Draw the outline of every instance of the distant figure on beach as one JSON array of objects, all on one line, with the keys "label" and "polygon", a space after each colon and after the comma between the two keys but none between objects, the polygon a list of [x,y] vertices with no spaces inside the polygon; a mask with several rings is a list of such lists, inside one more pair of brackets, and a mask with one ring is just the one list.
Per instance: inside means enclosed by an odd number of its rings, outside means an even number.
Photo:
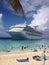
[{"label": "distant figure on beach", "polygon": [[44,46],[42,44],[42,50]]},{"label": "distant figure on beach", "polygon": [[29,47],[27,46],[25,47],[23,48],[25,49]]},{"label": "distant figure on beach", "polygon": [[49,49],[49,46],[48,47]]},{"label": "distant figure on beach", "polygon": [[43,65],[45,65],[46,55],[45,56],[45,51],[43,51],[41,56],[42,64]]},{"label": "distant figure on beach", "polygon": [[21,46],[21,50],[23,50],[27,48],[28,48],[28,46],[24,47],[25,46]]},{"label": "distant figure on beach", "polygon": [[28,62],[29,60],[29,58],[27,57]]},{"label": "distant figure on beach", "polygon": [[25,48],[22,46],[21,49],[22,50]]}]

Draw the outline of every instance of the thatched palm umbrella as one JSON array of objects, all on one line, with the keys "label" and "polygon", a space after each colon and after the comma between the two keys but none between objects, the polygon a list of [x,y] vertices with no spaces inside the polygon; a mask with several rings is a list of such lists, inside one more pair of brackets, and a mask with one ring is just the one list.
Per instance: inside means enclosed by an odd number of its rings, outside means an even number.
[{"label": "thatched palm umbrella", "polygon": [[22,16],[26,16],[24,14],[24,9],[23,11],[22,5],[21,5],[19,0],[7,0],[8,3],[10,3],[16,13],[17,10]]}]

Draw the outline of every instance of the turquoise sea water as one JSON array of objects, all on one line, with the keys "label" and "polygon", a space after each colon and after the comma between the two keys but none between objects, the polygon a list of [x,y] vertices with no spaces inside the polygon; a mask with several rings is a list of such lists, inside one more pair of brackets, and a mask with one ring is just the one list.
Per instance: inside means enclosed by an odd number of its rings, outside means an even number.
[{"label": "turquoise sea water", "polygon": [[45,39],[37,40],[18,40],[6,39],[0,39],[0,51],[5,50],[3,49],[11,50],[11,49],[15,50],[20,49],[18,48],[22,46],[27,47],[28,45],[28,48],[33,48],[44,45],[45,46],[49,46],[49,39]]}]

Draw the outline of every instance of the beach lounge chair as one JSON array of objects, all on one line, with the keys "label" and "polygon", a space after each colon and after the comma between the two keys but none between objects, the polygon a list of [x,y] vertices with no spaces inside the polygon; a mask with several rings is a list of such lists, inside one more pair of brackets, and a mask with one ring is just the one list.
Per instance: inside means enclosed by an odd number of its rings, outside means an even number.
[{"label": "beach lounge chair", "polygon": [[15,59],[19,62],[28,62],[30,60],[27,58],[25,59]]}]

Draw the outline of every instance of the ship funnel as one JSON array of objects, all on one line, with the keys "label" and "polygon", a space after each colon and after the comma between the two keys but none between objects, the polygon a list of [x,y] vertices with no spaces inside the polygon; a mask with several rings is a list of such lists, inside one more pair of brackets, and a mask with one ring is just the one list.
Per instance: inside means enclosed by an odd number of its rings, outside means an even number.
[{"label": "ship funnel", "polygon": [[38,30],[36,29],[40,26],[37,25],[32,27],[36,30]]}]

